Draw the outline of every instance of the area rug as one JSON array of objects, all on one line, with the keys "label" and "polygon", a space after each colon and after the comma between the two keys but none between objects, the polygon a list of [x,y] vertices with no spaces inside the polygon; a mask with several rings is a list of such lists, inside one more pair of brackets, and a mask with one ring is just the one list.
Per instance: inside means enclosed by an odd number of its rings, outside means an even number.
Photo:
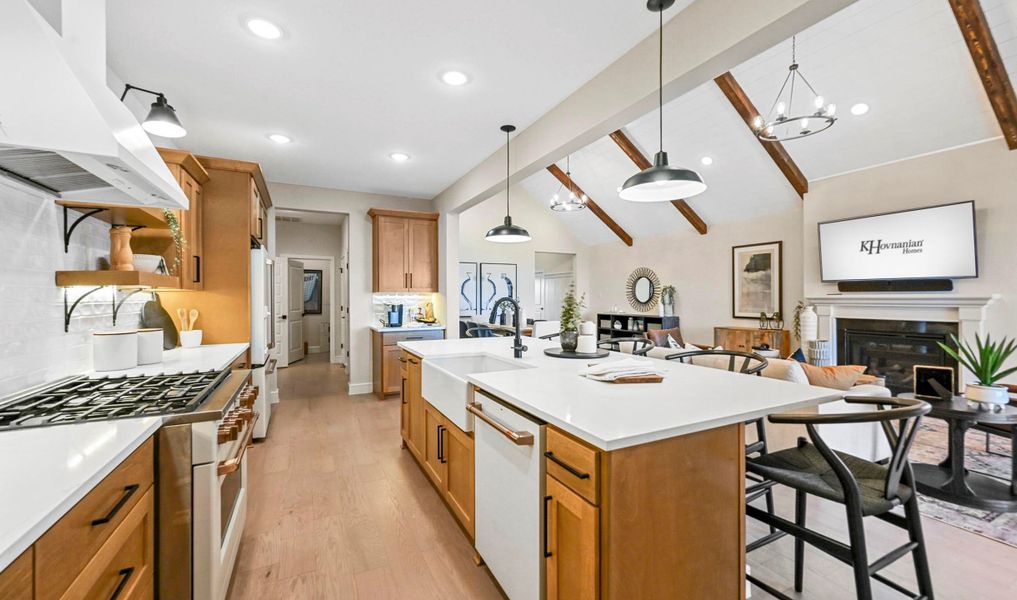
[{"label": "area rug", "polygon": [[[960,506],[925,496],[920,494],[920,510],[923,515],[962,529],[1017,547],[1017,513],[997,513]],[[1009,479],[1011,471],[1011,454],[1010,441],[1002,436],[990,436],[989,448],[992,452],[986,452],[986,437],[984,432],[969,430],[966,439],[966,465],[969,469]],[[937,464],[946,458],[948,441],[947,425],[944,421],[932,418],[924,418],[909,456],[912,462]]]}]

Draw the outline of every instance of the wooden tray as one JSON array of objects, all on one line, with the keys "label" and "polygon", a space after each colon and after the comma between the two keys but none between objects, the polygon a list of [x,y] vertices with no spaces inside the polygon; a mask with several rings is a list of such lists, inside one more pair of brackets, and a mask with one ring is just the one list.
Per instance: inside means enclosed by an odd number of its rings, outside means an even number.
[{"label": "wooden tray", "polygon": [[544,354],[554,357],[572,359],[597,359],[609,356],[609,351],[601,349],[594,353],[567,352],[558,347],[544,349]]}]

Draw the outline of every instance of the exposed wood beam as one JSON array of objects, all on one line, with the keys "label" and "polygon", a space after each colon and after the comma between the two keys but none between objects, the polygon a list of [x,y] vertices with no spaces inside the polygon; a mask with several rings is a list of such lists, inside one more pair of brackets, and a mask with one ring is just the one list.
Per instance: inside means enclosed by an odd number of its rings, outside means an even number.
[{"label": "exposed wood beam", "polygon": [[547,167],[547,171],[551,174],[564,185],[575,191],[576,195],[585,195],[587,198],[587,207],[592,212],[628,246],[632,246],[633,242],[632,237],[616,222],[591,198],[555,164],[553,164]]},{"label": "exposed wood beam", "polygon": [[978,0],[949,0],[952,9],[998,122],[1010,150],[1017,150],[1017,98],[999,51],[980,4]]},{"label": "exposed wood beam", "polygon": [[[650,167],[652,163],[645,156],[632,142],[623,131],[619,129],[610,134],[610,137],[632,161],[640,171]],[[671,200],[672,205],[679,211],[700,234],[705,235],[708,231],[707,225],[684,199]]]},{"label": "exposed wood beam", "polygon": [[[808,181],[780,142],[759,142],[802,199],[808,191]],[[730,72],[726,72],[716,78],[715,82],[750,129],[755,134],[752,124],[753,119],[760,114],[739,84],[733,77]]]}]

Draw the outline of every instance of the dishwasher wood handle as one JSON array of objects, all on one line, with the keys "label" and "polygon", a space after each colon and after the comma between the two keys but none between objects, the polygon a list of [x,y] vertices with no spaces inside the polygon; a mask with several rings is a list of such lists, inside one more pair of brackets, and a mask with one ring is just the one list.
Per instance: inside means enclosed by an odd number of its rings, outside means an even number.
[{"label": "dishwasher wood handle", "polygon": [[479,403],[474,402],[467,405],[467,410],[476,416],[517,445],[534,445],[534,437],[532,433],[521,431],[514,431],[502,424],[485,413],[482,407]]}]

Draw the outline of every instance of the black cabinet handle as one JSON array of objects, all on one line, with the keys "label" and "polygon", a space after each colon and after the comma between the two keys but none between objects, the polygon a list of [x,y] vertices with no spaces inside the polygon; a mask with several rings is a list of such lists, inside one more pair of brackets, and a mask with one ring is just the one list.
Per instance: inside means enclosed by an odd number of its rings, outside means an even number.
[{"label": "black cabinet handle", "polygon": [[446,427],[440,425],[439,434],[439,444],[441,452],[441,456],[440,459],[441,463],[448,463],[447,457],[445,453],[445,433],[448,431]]},{"label": "black cabinet handle", "polygon": [[407,380],[403,378],[401,381],[401,398],[402,404],[408,404],[408,399],[406,393],[406,382]]},{"label": "black cabinet handle", "polygon": [[424,338],[423,336],[409,336],[404,338],[404,341],[421,340],[425,339]]},{"label": "black cabinet handle", "polygon": [[192,278],[192,283],[197,283],[201,282],[201,257],[197,255],[193,255],[194,269],[194,275]]},{"label": "black cabinet handle", "polygon": [[123,494],[120,499],[106,516],[91,521],[91,525],[94,526],[105,524],[111,521],[129,500],[139,489],[139,484],[133,484],[125,487],[123,491]]},{"label": "black cabinet handle", "polygon": [[129,567],[119,571],[119,581],[117,585],[109,599],[110,600],[115,600],[120,596],[134,572],[134,567]]},{"label": "black cabinet handle", "polygon": [[552,499],[552,496],[544,496],[544,512],[543,519],[544,523],[543,532],[543,554],[545,558],[553,556],[552,554],[548,549],[548,523],[549,503]]},{"label": "black cabinet handle", "polygon": [[544,456],[560,466],[574,476],[580,479],[590,479],[590,474],[582,472],[569,465],[557,457],[552,452],[548,451],[543,454]]},{"label": "black cabinet handle", "polygon": [[263,239],[264,235],[263,230],[263,220],[261,216],[259,216],[258,219],[258,230],[257,239],[259,240]]}]

